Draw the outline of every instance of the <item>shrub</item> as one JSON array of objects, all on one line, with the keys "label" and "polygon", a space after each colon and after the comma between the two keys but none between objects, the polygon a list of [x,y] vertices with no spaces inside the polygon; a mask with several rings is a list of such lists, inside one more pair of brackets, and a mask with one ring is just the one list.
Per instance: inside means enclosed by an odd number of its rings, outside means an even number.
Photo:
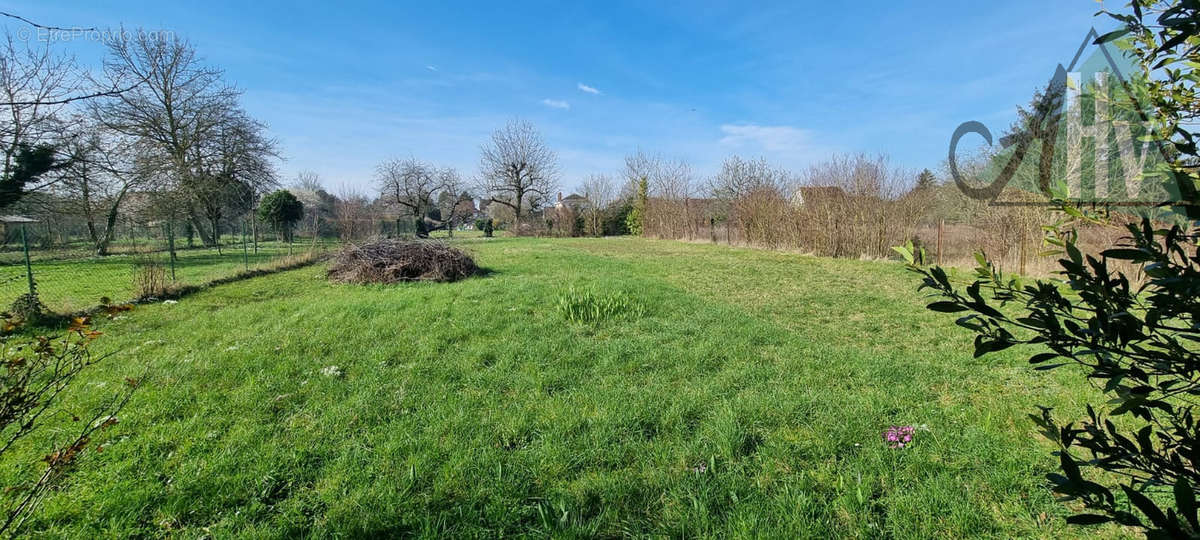
[{"label": "shrub", "polygon": [[360,245],[350,245],[336,255],[326,275],[330,280],[346,283],[393,283],[407,281],[432,281],[449,282],[472,276],[479,272],[479,268],[467,253],[439,241],[417,241],[384,240]]},{"label": "shrub", "polygon": [[133,274],[135,298],[139,300],[143,299],[160,298],[167,295],[170,291],[167,276],[167,268],[159,261],[151,257],[146,257],[135,260]]},{"label": "shrub", "polygon": [[628,226],[629,216],[633,210],[633,205],[627,201],[614,205],[604,211],[602,218],[602,223],[603,235],[610,236],[619,236],[631,234]]},{"label": "shrub", "polygon": [[[1057,446],[1062,473],[1046,475],[1058,493],[1091,511],[1067,519],[1076,525],[1112,522],[1143,529],[1149,538],[1200,537],[1197,493],[1200,489],[1200,422],[1195,418],[1196,396],[1200,395],[1200,246],[1200,194],[1196,191],[1198,147],[1194,120],[1200,96],[1196,91],[1200,9],[1196,3],[1177,0],[1137,0],[1129,4],[1133,13],[1104,12],[1125,26],[1098,38],[1096,44],[1128,36],[1119,47],[1138,63],[1139,100],[1148,103],[1150,111],[1137,110],[1148,123],[1150,134],[1142,139],[1160,142],[1169,167],[1155,175],[1180,194],[1182,204],[1174,206],[1188,217],[1189,228],[1156,229],[1149,220],[1127,227],[1131,236],[1123,246],[1085,256],[1077,246],[1077,233],[1050,226],[1047,241],[1060,248],[1063,282],[1008,280],[981,254],[975,281],[960,292],[941,268],[922,269],[911,250],[898,250],[924,278],[922,288],[930,288],[943,298],[927,306],[934,311],[964,313],[957,324],[975,332],[975,357],[1021,344],[1033,344],[1044,350],[1028,360],[1042,370],[1078,363],[1109,398],[1109,409],[1088,406],[1086,420],[1060,424],[1048,408],[1031,417]],[[1098,221],[1060,198],[1054,203],[1077,221]],[[1131,262],[1139,270],[1128,275],[1112,266]],[[1085,477],[1084,470],[1090,468],[1109,473]]]},{"label": "shrub", "polygon": [[[100,444],[93,446],[99,433],[117,423],[117,414],[128,401],[139,381],[126,379],[128,387],[87,414],[63,408],[62,397],[81,372],[105,357],[93,357],[87,346],[101,334],[90,329],[86,318],[74,319],[63,339],[32,337],[11,333],[17,326],[10,318],[2,321],[4,337],[0,339],[0,356],[6,359],[4,368],[0,370],[0,458],[9,458],[21,440],[52,440],[41,461],[24,462],[21,473],[26,480],[0,489],[0,536],[13,536],[29,516],[36,511],[45,495],[57,486],[76,466],[82,456],[91,450],[100,451]],[[42,421],[47,418],[60,417],[71,419],[74,425],[66,429],[48,429]],[[106,306],[109,315],[132,308],[126,306]]]},{"label": "shrub", "polygon": [[21,321],[36,324],[46,315],[47,309],[35,293],[24,293],[17,298],[10,307],[11,314]]},{"label": "shrub", "polygon": [[593,323],[621,317],[637,318],[645,314],[645,308],[621,292],[601,293],[592,289],[576,290],[572,288],[560,297],[558,303],[558,312],[569,321],[577,323]]},{"label": "shrub", "polygon": [[[1061,247],[1063,284],[1044,281],[1025,283],[1019,278],[1006,278],[981,255],[976,280],[962,291],[953,285],[943,268],[922,268],[908,249],[898,249],[914,270],[925,277],[921,289],[932,289],[940,299],[927,306],[933,311],[965,314],[956,323],[975,332],[975,357],[1027,343],[1043,349],[1028,360],[1040,371],[1074,363],[1082,366],[1108,397],[1109,410],[1088,405],[1085,420],[1060,424],[1048,407],[1031,416],[1046,437],[1057,445],[1062,474],[1047,474],[1056,492],[1094,512],[1071,516],[1069,523],[1092,524],[1114,521],[1123,525],[1147,529],[1151,537],[1193,537],[1200,533],[1196,497],[1200,482],[1200,421],[1195,416],[1195,396],[1200,395],[1200,352],[1195,345],[1199,340],[1200,284],[1200,231],[1180,228],[1155,230],[1148,219],[1141,226],[1129,225],[1129,245],[1103,251],[1098,258],[1080,253],[1070,232],[1050,236],[1051,243]],[[1137,263],[1146,280],[1141,285],[1109,267],[1114,260]],[[1113,475],[1084,477],[1087,468],[1103,470]],[[1123,478],[1119,491],[1098,483]],[[1140,515],[1118,500],[1114,490],[1124,495]],[[1013,303],[1020,309],[1004,309]]]},{"label": "shrub", "polygon": [[631,235],[639,236],[644,233],[645,216],[647,208],[648,194],[648,179],[644,176],[637,180],[635,188],[635,193],[630,212],[626,216],[625,220],[627,229]]},{"label": "shrub", "polygon": [[263,197],[259,204],[258,217],[265,222],[272,224],[278,233],[282,233],[283,237],[288,241],[292,241],[292,230],[294,225],[303,217],[304,209],[303,203],[287,190],[278,190]]}]

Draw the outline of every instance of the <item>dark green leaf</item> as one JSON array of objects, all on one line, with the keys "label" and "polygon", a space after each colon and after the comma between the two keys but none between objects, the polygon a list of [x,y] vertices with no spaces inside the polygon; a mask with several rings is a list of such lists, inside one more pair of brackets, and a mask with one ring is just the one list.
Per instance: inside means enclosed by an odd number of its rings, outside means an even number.
[{"label": "dark green leaf", "polygon": [[1128,28],[1123,28],[1121,29],[1112,31],[1098,37],[1093,43],[1093,44],[1097,45],[1113,41],[1129,33]]}]

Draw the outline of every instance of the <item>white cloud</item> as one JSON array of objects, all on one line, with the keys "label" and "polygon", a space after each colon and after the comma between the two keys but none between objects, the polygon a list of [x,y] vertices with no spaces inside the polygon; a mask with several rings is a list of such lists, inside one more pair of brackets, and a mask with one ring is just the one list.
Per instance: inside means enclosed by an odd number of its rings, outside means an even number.
[{"label": "white cloud", "polygon": [[589,94],[598,95],[602,94],[602,92],[595,88],[581,82],[576,84],[579,90]]},{"label": "white cloud", "polygon": [[721,145],[737,148],[751,147],[756,146],[767,152],[803,152],[812,150],[812,131],[786,126],[765,126],[753,124],[725,124],[720,128],[724,136],[719,141]]},{"label": "white cloud", "polygon": [[434,72],[438,72],[439,71],[437,67],[432,65],[426,65],[425,68],[430,71]]},{"label": "white cloud", "polygon": [[543,99],[541,103],[546,106],[553,108],[562,109],[570,109],[570,104],[564,100],[557,100],[546,98],[548,99]]}]

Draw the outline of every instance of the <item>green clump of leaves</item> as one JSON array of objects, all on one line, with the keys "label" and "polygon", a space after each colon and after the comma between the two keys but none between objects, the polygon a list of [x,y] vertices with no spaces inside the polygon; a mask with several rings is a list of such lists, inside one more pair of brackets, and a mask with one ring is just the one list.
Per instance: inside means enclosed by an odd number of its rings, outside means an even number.
[{"label": "green clump of leaves", "polygon": [[[1087,417],[1077,422],[1060,422],[1048,407],[1031,416],[1044,436],[1057,445],[1061,471],[1046,476],[1063,500],[1078,501],[1091,512],[1068,517],[1068,522],[1083,525],[1110,522],[1145,529],[1151,537],[1195,537],[1200,534],[1200,513],[1196,501],[1200,480],[1200,426],[1195,401],[1200,391],[1200,231],[1179,226],[1157,230],[1148,219],[1128,226],[1128,243],[1092,256],[1078,250],[1073,231],[1051,231],[1046,242],[1059,249],[1062,280],[1029,282],[1005,276],[981,254],[974,281],[961,290],[941,267],[920,267],[910,246],[896,249],[924,279],[921,288],[934,291],[935,300],[927,306],[932,311],[961,314],[955,324],[975,332],[974,357],[1020,345],[1031,345],[1040,349],[1028,359],[1040,371],[1072,364],[1080,365],[1108,398],[1107,407],[1087,405]],[[1115,260],[1136,267],[1135,279],[1114,268]],[[1119,486],[1101,484],[1112,478],[1122,478]],[[1104,471],[1105,475],[1087,475],[1089,469]]]},{"label": "green clump of leaves", "polygon": [[646,311],[644,306],[622,292],[602,292],[591,289],[578,290],[573,288],[560,296],[558,303],[558,311],[567,320],[575,323],[590,324],[621,318],[635,319],[644,315]]},{"label": "green clump of leaves", "polygon": [[[1030,283],[1004,276],[982,255],[973,283],[960,290],[940,267],[924,268],[919,263],[919,249],[911,245],[895,249],[939,299],[927,305],[933,311],[962,314],[956,324],[975,332],[975,357],[1023,344],[1042,349],[1028,360],[1040,371],[1076,363],[1109,399],[1105,407],[1088,405],[1086,419],[1062,424],[1047,407],[1030,417],[1058,448],[1061,472],[1046,476],[1062,500],[1078,502],[1088,511],[1068,518],[1069,523],[1089,525],[1111,522],[1141,529],[1151,538],[1200,538],[1200,419],[1195,415],[1200,389],[1200,225],[1200,192],[1196,191],[1200,133],[1193,131],[1200,97],[1195,84],[1200,81],[1200,5],[1182,0],[1133,0],[1130,13],[1102,11],[1124,27],[1096,38],[1095,44],[1113,42],[1140,65],[1133,87],[1144,89],[1138,99],[1148,106],[1149,139],[1159,143],[1170,167],[1168,179],[1181,198],[1172,210],[1189,218],[1187,226],[1158,227],[1148,219],[1128,226],[1130,236],[1124,245],[1088,256],[1076,246],[1076,233],[1058,224],[1047,228],[1047,241],[1060,256],[1062,281],[1043,280]],[[1053,202],[1073,220],[1101,222],[1052,192]]]}]

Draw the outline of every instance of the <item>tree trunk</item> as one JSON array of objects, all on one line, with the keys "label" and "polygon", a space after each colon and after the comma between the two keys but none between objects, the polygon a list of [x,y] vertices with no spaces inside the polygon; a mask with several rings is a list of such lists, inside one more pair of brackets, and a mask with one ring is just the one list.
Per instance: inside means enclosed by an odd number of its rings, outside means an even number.
[{"label": "tree trunk", "polygon": [[119,215],[120,206],[127,193],[127,188],[120,191],[106,213],[106,220],[104,232],[102,236],[97,237],[93,223],[89,213],[89,229],[93,237],[93,242],[98,256],[107,256],[108,250]]},{"label": "tree trunk", "polygon": [[220,226],[219,222],[220,218],[220,214],[210,214],[209,218],[211,226],[211,231],[210,231],[213,242],[218,252],[218,255],[222,255],[221,243]]},{"label": "tree trunk", "polygon": [[89,212],[87,219],[87,227],[90,239],[98,256],[102,256],[106,255],[106,245],[101,244],[94,221]]}]

